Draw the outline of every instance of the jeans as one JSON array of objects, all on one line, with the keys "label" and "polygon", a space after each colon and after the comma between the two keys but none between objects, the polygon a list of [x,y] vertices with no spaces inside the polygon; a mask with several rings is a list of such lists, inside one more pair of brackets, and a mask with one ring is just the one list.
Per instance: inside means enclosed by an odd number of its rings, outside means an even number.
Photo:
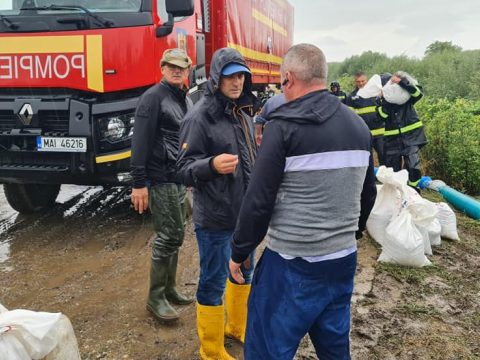
[{"label": "jeans", "polygon": [[186,220],[186,208],[185,204],[186,198],[186,188],[182,185],[171,183],[153,185],[149,190],[149,204],[155,235],[152,252],[152,260],[157,261],[161,258],[168,257],[176,254],[183,243],[184,239],[184,232]]},{"label": "jeans", "polygon": [[248,304],[248,313],[244,355],[245,360],[292,360],[302,339],[308,332],[319,359],[340,360],[349,360],[350,305],[356,267],[356,252],[340,259],[328,260],[315,263],[310,263],[300,258],[287,260],[267,248],[256,267]]},{"label": "jeans", "polygon": [[[202,305],[213,306],[221,305],[226,283],[228,277],[232,283],[236,283],[230,274],[229,267],[229,262],[231,255],[230,241],[233,234],[233,230],[211,230],[205,229],[195,226],[196,237],[199,251],[200,263],[200,277],[196,295],[198,303]],[[245,279],[245,283],[250,284],[252,280],[254,261],[254,253],[250,254],[250,266],[248,270],[242,265],[241,269]]]}]

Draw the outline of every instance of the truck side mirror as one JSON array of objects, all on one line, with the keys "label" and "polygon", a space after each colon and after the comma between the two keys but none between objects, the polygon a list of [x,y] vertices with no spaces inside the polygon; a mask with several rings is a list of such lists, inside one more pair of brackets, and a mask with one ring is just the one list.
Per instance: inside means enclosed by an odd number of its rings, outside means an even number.
[{"label": "truck side mirror", "polygon": [[156,35],[157,37],[161,37],[169,35],[171,33],[172,33],[174,25],[174,18],[171,13],[168,13],[168,20],[156,29]]},{"label": "truck side mirror", "polygon": [[194,0],[166,0],[166,9],[167,13],[172,14],[173,17],[190,16],[194,14]]}]

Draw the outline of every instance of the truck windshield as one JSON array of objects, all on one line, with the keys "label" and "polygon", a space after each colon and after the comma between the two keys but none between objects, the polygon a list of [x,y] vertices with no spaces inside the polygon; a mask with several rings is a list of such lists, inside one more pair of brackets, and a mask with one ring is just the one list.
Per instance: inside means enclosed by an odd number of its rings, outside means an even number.
[{"label": "truck windshield", "polygon": [[[69,6],[80,6],[86,9],[90,12],[107,12],[111,13],[120,12],[136,12],[140,11],[142,0],[82,0],[78,1],[70,0],[0,0],[0,15],[11,16],[20,15],[22,8],[45,8],[59,6],[67,7],[61,12],[69,13],[82,11],[77,9],[68,9]],[[38,14],[47,14],[53,12],[47,9],[43,10],[38,9]],[[54,13],[58,13],[57,9]]]}]

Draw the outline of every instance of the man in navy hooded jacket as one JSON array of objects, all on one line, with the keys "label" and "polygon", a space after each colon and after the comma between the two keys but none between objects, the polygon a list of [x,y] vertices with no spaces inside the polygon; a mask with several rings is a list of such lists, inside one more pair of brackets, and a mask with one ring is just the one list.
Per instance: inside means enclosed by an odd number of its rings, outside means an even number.
[{"label": "man in navy hooded jacket", "polygon": [[242,282],[243,274],[240,266],[268,232],[268,244],[255,270],[248,306],[248,315],[244,354],[246,360],[261,359],[292,359],[302,338],[308,333],[320,359],[349,359],[350,304],[356,266],[356,238],[360,238],[376,196],[375,180],[371,150],[371,134],[366,124],[326,89],[327,65],[322,51],[313,45],[299,44],[290,48],[283,60],[281,71],[283,89],[287,102],[270,113],[250,184],[243,201],[232,242],[231,274],[237,282]]},{"label": "man in navy hooded jacket", "polygon": [[[201,345],[200,356],[203,360],[234,359],[224,350],[224,334],[244,342],[247,311],[246,305],[250,289],[250,282],[253,269],[253,259],[244,270],[247,284],[238,284],[232,278],[228,279],[228,262],[231,254],[229,242],[234,230],[241,203],[247,188],[256,157],[256,148],[252,117],[256,110],[258,101],[251,91],[251,73],[245,61],[238,51],[230,48],[221,48],[213,54],[207,88],[203,97],[186,116],[180,132],[180,148],[177,163],[180,178],[185,185],[193,187],[194,200],[193,205],[193,217],[200,259],[200,277],[197,292],[197,327]],[[227,317],[226,325],[224,330],[224,311],[226,307]],[[225,289],[225,304],[221,301]]]}]

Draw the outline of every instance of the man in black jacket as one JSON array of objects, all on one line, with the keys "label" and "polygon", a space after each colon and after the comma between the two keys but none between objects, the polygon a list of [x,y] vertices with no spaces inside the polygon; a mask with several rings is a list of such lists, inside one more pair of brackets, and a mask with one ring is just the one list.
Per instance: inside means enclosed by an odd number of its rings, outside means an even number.
[{"label": "man in black jacket", "polygon": [[157,318],[164,321],[172,321],[178,319],[178,313],[170,304],[186,305],[194,301],[177,292],[176,277],[179,247],[183,244],[185,221],[185,187],[177,181],[176,162],[180,124],[192,103],[187,96],[184,82],[188,77],[191,61],[183,49],[171,49],[164,52],[161,62],[162,80],[144,93],[140,99],[136,111],[132,147],[131,170],[133,185],[131,199],[136,211],[142,214],[149,206],[152,216],[153,224],[156,235],[153,244],[147,309]]},{"label": "man in black jacket", "polygon": [[[228,279],[228,263],[230,256],[230,247],[229,242],[234,230],[240,206],[249,182],[250,176],[256,157],[256,148],[252,118],[254,114],[257,101],[251,91],[251,73],[245,61],[238,51],[230,48],[223,48],[216,51],[212,58],[209,78],[204,96],[187,115],[181,129],[180,136],[181,147],[177,162],[179,174],[184,184],[194,188],[193,218],[200,257],[200,277],[197,292],[197,327],[201,344],[200,355],[201,359],[233,359],[224,349],[224,335],[235,338],[243,342],[246,322],[246,305],[250,289],[250,284],[253,267],[253,258],[250,254],[250,264],[243,269],[247,284],[238,285],[232,278]],[[226,307],[227,321],[224,330],[224,311]],[[225,306],[221,300],[225,289]]]},{"label": "man in black jacket", "polygon": [[372,145],[377,154],[379,165],[385,165],[384,135],[385,128],[383,120],[377,116],[376,109],[376,97],[368,98],[363,98],[357,95],[359,89],[363,88],[367,82],[367,76],[362,72],[355,73],[355,83],[356,87],[352,93],[347,97],[346,104],[348,106],[363,119],[369,128],[373,137],[372,141]]},{"label": "man in black jacket", "polygon": [[410,82],[408,78],[402,73],[395,73],[389,81],[400,86],[410,94],[409,100],[403,104],[397,104],[391,103],[382,98],[381,106],[377,107],[378,114],[385,122],[385,136],[386,166],[391,167],[396,171],[400,171],[402,167],[406,168],[409,174],[409,180],[408,184],[420,192],[419,185],[422,175],[420,167],[420,161],[419,152],[422,147],[427,144],[427,140],[424,131],[422,122],[419,118],[414,106],[423,96],[422,88],[417,84]]},{"label": "man in black jacket", "polygon": [[341,90],[340,83],[337,81],[333,81],[330,85],[330,92],[338,98],[339,98],[340,101],[345,104],[347,99],[346,93],[345,92]]}]

